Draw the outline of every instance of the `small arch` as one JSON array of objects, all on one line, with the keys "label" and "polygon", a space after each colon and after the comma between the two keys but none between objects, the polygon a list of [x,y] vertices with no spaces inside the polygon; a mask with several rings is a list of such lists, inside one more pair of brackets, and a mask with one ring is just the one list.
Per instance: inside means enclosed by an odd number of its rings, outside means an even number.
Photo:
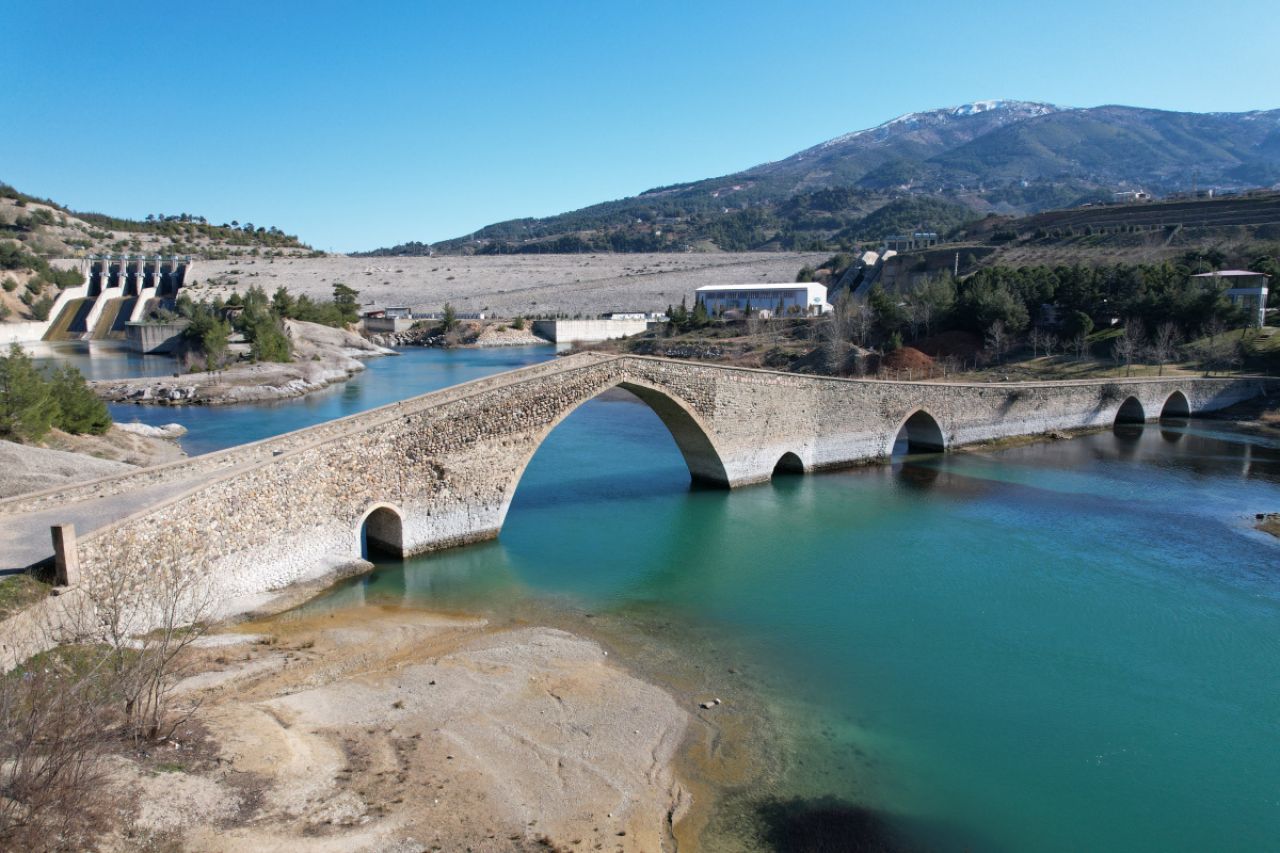
[{"label": "small arch", "polygon": [[805,468],[802,460],[796,453],[788,451],[781,456],[776,463],[773,469],[772,476],[805,474]]},{"label": "small arch", "polygon": [[937,420],[925,410],[918,409],[905,418],[893,436],[889,454],[904,453],[911,454],[944,452],[946,448],[945,436]]},{"label": "small arch", "polygon": [[1191,413],[1189,402],[1185,394],[1179,390],[1172,393],[1165,402],[1159,416],[1161,420],[1170,419],[1186,419],[1190,417]]},{"label": "small arch", "polygon": [[1140,401],[1135,396],[1130,396],[1122,403],[1117,412],[1114,420],[1114,424],[1141,424],[1146,422],[1145,411]]},{"label": "small arch", "polygon": [[363,559],[369,559],[370,555],[401,557],[405,556],[403,529],[403,515],[399,509],[391,504],[381,503],[372,506],[363,514],[357,527],[356,536],[357,553]]}]

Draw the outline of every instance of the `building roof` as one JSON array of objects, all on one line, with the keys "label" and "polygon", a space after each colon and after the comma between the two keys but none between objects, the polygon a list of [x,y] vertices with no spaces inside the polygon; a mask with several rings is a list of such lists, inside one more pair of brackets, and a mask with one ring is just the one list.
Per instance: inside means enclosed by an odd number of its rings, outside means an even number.
[{"label": "building roof", "polygon": [[1196,274],[1191,277],[1255,277],[1259,276],[1270,277],[1263,273],[1244,270],[1223,270],[1215,272]]},{"label": "building roof", "polygon": [[790,289],[810,289],[819,288],[825,292],[826,287],[816,282],[782,282],[778,283],[760,283],[726,284],[709,285],[697,288],[696,292],[723,290],[767,290]]}]

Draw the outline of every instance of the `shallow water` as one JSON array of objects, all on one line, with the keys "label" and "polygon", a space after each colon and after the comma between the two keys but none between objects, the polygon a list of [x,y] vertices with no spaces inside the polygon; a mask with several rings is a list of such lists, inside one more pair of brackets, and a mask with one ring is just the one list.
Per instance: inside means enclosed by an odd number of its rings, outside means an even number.
[{"label": "shallow water", "polygon": [[[265,403],[210,407],[113,404],[109,406],[112,418],[121,423],[135,421],[155,425],[180,423],[189,431],[179,442],[189,455],[197,455],[299,429],[503,371],[534,364],[554,357],[555,347],[550,345],[485,349],[403,348],[398,356],[379,357],[365,360],[366,370],[345,381],[302,397]],[[105,372],[129,370],[133,361],[94,358],[89,368]],[[172,360],[165,358],[172,374]],[[131,375],[121,371],[117,376]]]},{"label": "shallow water", "polygon": [[1280,452],[1273,443],[1214,425],[1149,426],[980,454],[959,453],[833,474],[788,478],[733,492],[691,491],[680,455],[659,420],[641,403],[599,400],[584,405],[552,433],[523,478],[499,541],[381,566],[374,575],[350,582],[314,607],[369,600],[499,613],[532,598],[665,624],[686,623],[721,639],[725,666],[750,664],[751,689],[763,693],[790,748],[786,771],[727,800],[712,828],[709,847],[751,845],[742,835],[762,815],[814,825],[781,828],[793,838],[887,827],[938,849],[1139,850],[1269,849],[1280,830],[1280,543],[1250,528],[1251,513],[1280,506]]},{"label": "shallow water", "polygon": [[[554,430],[526,471],[499,541],[381,566],[307,606],[327,608],[371,600],[502,615],[540,609],[597,612],[652,634],[654,643],[685,649],[690,659],[739,670],[742,690],[763,698],[787,762],[748,790],[728,792],[708,831],[708,847],[800,849],[798,838],[834,841],[826,849],[847,849],[850,833],[894,835],[941,850],[1274,850],[1280,822],[1280,541],[1251,529],[1253,512],[1280,510],[1280,446],[1215,422],[1141,427],[984,453],[958,453],[816,476],[788,477],[730,493],[692,490],[680,454],[658,418],[637,401],[602,399],[586,403]],[[552,356],[544,347],[514,350],[408,350],[399,358],[374,359],[358,378],[310,397],[268,405],[202,408],[112,407],[117,419],[188,425],[187,448],[193,454],[271,435]]]},{"label": "shallow water", "polygon": [[146,355],[132,351],[119,341],[87,341],[83,342],[34,342],[23,345],[31,353],[38,367],[46,370],[65,364],[75,366],[88,379],[93,380],[141,377],[170,376],[179,370],[178,363],[168,355]]}]

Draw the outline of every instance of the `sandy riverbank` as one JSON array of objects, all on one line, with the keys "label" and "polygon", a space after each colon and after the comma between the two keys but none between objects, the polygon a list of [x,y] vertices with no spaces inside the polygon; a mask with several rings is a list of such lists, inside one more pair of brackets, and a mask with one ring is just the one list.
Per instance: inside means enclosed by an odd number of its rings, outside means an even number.
[{"label": "sandy riverbank", "polygon": [[692,718],[668,693],[616,666],[600,643],[545,626],[493,628],[482,619],[367,606],[297,619],[273,618],[212,638],[220,644],[202,650],[201,670],[181,684],[182,699],[201,702],[199,720],[208,737],[174,750],[162,772],[123,760],[115,774],[121,789],[138,794],[134,846],[142,839],[199,851],[576,850],[674,850],[673,828],[691,803],[675,772],[675,758]]},{"label": "sandy riverbank", "polygon": [[267,363],[237,364],[223,370],[162,377],[96,381],[89,384],[98,395],[107,401],[159,405],[216,405],[269,401],[301,396],[347,379],[364,369],[363,359],[395,353],[377,345],[352,332],[307,322],[287,320],[285,329],[293,344],[294,360],[287,364]]}]

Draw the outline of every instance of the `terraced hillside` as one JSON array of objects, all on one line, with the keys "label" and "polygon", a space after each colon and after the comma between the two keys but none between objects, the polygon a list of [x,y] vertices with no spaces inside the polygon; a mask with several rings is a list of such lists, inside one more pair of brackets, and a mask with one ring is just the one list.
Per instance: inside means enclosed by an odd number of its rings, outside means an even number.
[{"label": "terraced hillside", "polygon": [[1139,204],[1095,206],[1039,213],[1019,221],[1019,230],[1073,231],[1125,228],[1153,229],[1178,227],[1187,228],[1209,228],[1235,226],[1257,227],[1280,224],[1280,193],[1257,193],[1239,197],[1170,201]]}]

